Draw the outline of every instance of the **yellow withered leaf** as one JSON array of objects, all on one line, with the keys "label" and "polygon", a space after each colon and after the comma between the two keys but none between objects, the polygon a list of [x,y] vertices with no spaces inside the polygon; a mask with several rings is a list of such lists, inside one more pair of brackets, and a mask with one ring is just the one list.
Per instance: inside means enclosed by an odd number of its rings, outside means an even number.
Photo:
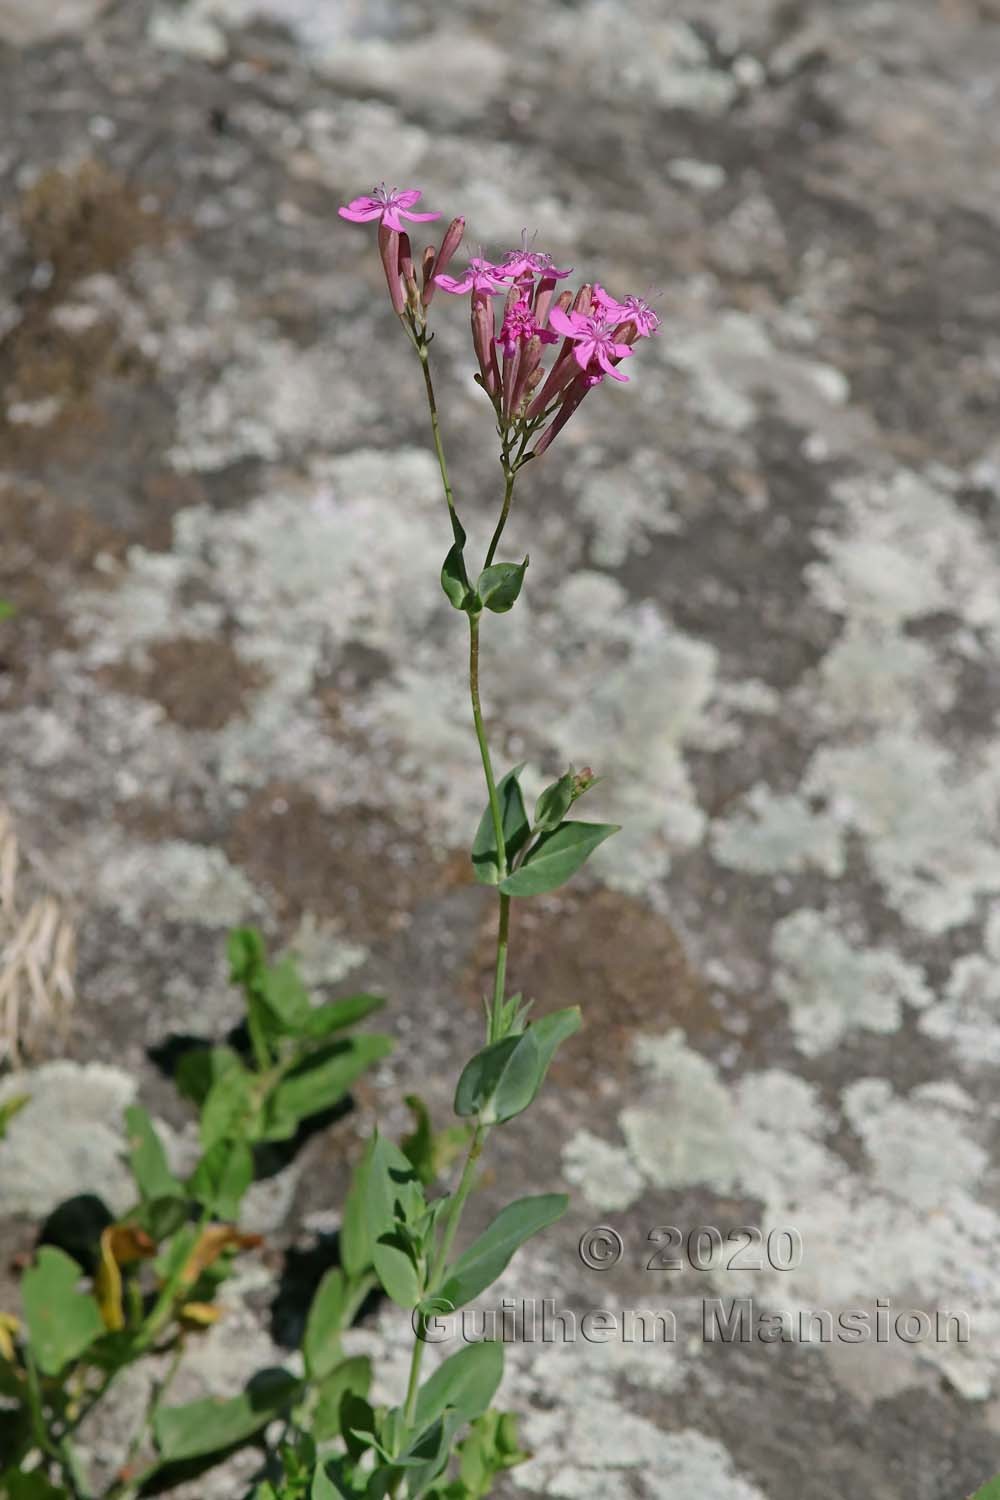
[{"label": "yellow withered leaf", "polygon": [[101,1234],[99,1264],[94,1283],[94,1291],[105,1327],[111,1331],[121,1330],[125,1325],[122,1292],[121,1266],[142,1259],[149,1258],[155,1254],[155,1244],[146,1232],[134,1225],[123,1224],[107,1226]]},{"label": "yellow withered leaf", "polygon": [[222,1309],[215,1304],[203,1302],[190,1302],[181,1306],[178,1316],[182,1325],[196,1331],[207,1328],[218,1322],[222,1315]]},{"label": "yellow withered leaf", "polygon": [[243,1233],[233,1226],[220,1224],[207,1226],[202,1232],[180,1274],[180,1285],[186,1287],[192,1286],[203,1272],[217,1260],[229,1248],[245,1249],[254,1248],[263,1243],[263,1237],[257,1234]]},{"label": "yellow withered leaf", "polygon": [[14,1338],[20,1327],[20,1321],[12,1315],[0,1312],[0,1358],[9,1363],[15,1363],[15,1353]]}]

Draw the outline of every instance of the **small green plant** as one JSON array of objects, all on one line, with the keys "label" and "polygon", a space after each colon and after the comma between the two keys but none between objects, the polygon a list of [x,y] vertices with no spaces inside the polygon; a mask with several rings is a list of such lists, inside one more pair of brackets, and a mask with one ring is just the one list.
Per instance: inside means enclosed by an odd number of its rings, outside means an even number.
[{"label": "small green plant", "polygon": [[[427,1189],[436,1175],[431,1132],[422,1122],[403,1150],[376,1132],[354,1178],[341,1223],[341,1266],[321,1289],[314,1315],[327,1336],[316,1348],[332,1362],[344,1311],[357,1304],[352,1290],[371,1279],[410,1317],[415,1332],[408,1383],[397,1404],[373,1406],[367,1398],[370,1375],[366,1362],[344,1358],[330,1364],[320,1404],[282,1450],[283,1472],[259,1486],[255,1500],[375,1500],[399,1495],[411,1500],[477,1500],[490,1492],[497,1474],[522,1461],[514,1416],[491,1406],[503,1375],[503,1345],[488,1341],[464,1345],[422,1380],[422,1365],[429,1320],[472,1303],[499,1277],[523,1243],[558,1220],[568,1204],[562,1193],[523,1197],[504,1208],[473,1243],[457,1250],[461,1220],[488,1136],[526,1110],[539,1091],[556,1050],[581,1024],[575,1006],[529,1020],[530,1004],[506,991],[511,902],[549,892],[564,884],[617,827],[571,819],[571,807],[595,782],[592,772],[567,770],[542,793],[529,817],[519,780],[522,765],[495,777],[479,695],[480,623],[514,608],[524,585],[528,561],[496,561],[520,469],[546,451],[589,392],[606,378],[626,380],[617,367],[659,323],[656,313],[638,297],[618,302],[597,284],[557,294],[557,283],[570,274],[524,244],[496,265],[477,257],[459,279],[445,273],[464,233],[464,218],[451,221],[438,250],[427,248],[416,270],[405,222],[440,217],[413,212],[419,192],[388,192],[383,186],[340,211],[351,222],[378,221],[378,248],[393,308],[420,362],[452,538],[441,572],[443,592],[468,623],[470,714],[486,784],[486,805],[470,849],[474,878],[498,893],[493,994],[485,999],[485,1041],[458,1076],[453,1109],[469,1130],[464,1166],[452,1191],[434,1197]],[[431,371],[428,312],[436,287],[457,295],[471,292],[471,334],[479,372],[474,377],[491,403],[499,439],[504,493],[481,571],[469,573],[466,534],[450,481]],[[560,345],[548,373],[541,367],[544,347]],[[505,299],[499,334],[492,304],[498,294]]]},{"label": "small green plant", "polygon": [[[279,1368],[259,1372],[238,1397],[169,1405],[169,1392],[190,1342],[221,1316],[216,1295],[240,1252],[260,1245],[260,1236],[239,1229],[241,1203],[255,1176],[255,1155],[263,1146],[293,1138],[305,1122],[337,1105],[364,1071],[391,1049],[389,1037],[347,1031],[383,1003],[367,993],[314,1005],[289,959],[269,966],[260,933],[242,928],[230,937],[231,977],[244,991],[250,1057],[231,1047],[199,1048],[184,1055],[177,1073],[180,1089],[200,1107],[200,1149],[197,1165],[183,1179],[175,1175],[149,1114],[137,1105],[126,1110],[127,1155],[138,1196],[124,1217],[106,1223],[92,1243],[72,1256],[57,1245],[43,1244],[21,1282],[23,1319],[0,1315],[0,1393],[8,1407],[0,1416],[0,1492],[17,1500],[90,1499],[92,1491],[76,1447],[79,1428],[96,1407],[114,1397],[116,1382],[134,1362],[155,1355],[165,1365],[119,1476],[105,1492],[108,1500],[127,1500],[152,1481],[167,1481],[176,1465],[205,1465],[257,1435],[276,1414],[314,1409],[321,1364],[307,1355],[305,1379]],[[329,1290],[319,1300],[305,1337],[311,1350],[324,1335],[321,1320],[330,1313]],[[343,1296],[341,1315],[349,1319],[373,1282],[358,1279]],[[14,1100],[3,1121],[14,1118]]]}]

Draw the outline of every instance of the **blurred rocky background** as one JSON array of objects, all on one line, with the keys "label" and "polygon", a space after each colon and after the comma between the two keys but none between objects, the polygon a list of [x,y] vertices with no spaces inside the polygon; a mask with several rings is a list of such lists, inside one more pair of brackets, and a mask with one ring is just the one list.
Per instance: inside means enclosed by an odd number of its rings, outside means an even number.
[{"label": "blurred rocky background", "polygon": [[[665,324],[619,389],[597,391],[520,488],[509,546],[532,557],[524,600],[485,632],[484,693],[497,754],[538,788],[572,760],[602,773],[592,813],[626,825],[569,891],[515,912],[512,977],[543,1009],[580,1002],[586,1021],[534,1112],[495,1138],[476,1220],[516,1189],[572,1188],[571,1214],[513,1264],[499,1291],[576,1308],[673,1308],[678,1342],[512,1348],[504,1390],[537,1457],[510,1477],[506,1494],[653,1500],[952,1500],[997,1468],[1000,1404],[996,1062],[1000,1061],[1000,747],[1000,439],[1000,9],[995,0],[608,0],[540,4],[364,0],[0,0],[0,593],[17,611],[0,625],[0,788],[32,900],[51,901],[77,934],[77,972],[25,1072],[0,1078],[0,1099],[30,1095],[0,1146],[0,1307],[17,1303],[13,1264],[61,1198],[88,1191],[122,1202],[121,1108],[140,1096],[182,1152],[194,1129],[166,1074],[178,1036],[221,1037],[241,1013],[223,962],[227,926],[255,920],[330,991],[383,990],[398,1050],[356,1093],[355,1110],[254,1191],[251,1217],[268,1241],[177,1387],[180,1396],[233,1388],[294,1341],[359,1143],[372,1121],[402,1131],[401,1094],[419,1086],[444,1124],[456,1071],[478,1037],[492,910],[464,855],[483,800],[462,683],[464,641],[436,580],[448,537],[415,369],[388,305],[371,235],[338,220],[336,206],[380,180],[423,189],[425,207],[467,215],[470,241],[498,254],[528,231],[580,275],[655,298]],[[702,1297],[750,1295],[763,1308],[965,1310],[970,1342],[705,1345],[699,1336]],[[491,415],[472,379],[464,306],[439,296],[435,351],[454,480],[482,548],[498,498]],[[806,1253],[798,1271],[647,1272],[650,1228],[797,1227]],[[383,1308],[354,1337],[382,1354],[385,1395],[399,1397],[410,1337],[402,1314]],[[624,1236],[623,1261],[602,1275],[579,1263],[579,1234],[605,1221]],[[232,1473],[190,1494],[238,1493]]]}]

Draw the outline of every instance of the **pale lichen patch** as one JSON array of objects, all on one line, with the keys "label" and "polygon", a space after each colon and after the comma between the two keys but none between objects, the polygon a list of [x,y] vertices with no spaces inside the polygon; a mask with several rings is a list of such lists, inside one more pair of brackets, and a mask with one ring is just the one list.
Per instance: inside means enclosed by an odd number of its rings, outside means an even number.
[{"label": "pale lichen patch", "polygon": [[868,949],[843,931],[837,922],[824,913],[803,908],[779,922],[772,933],[772,952],[777,965],[774,990],[789,1006],[791,1024],[799,1049],[813,1056],[837,1044],[845,1036],[857,1029],[889,1034],[899,1029],[906,1005],[921,1009],[929,1005],[934,997],[921,970],[887,949]]}]

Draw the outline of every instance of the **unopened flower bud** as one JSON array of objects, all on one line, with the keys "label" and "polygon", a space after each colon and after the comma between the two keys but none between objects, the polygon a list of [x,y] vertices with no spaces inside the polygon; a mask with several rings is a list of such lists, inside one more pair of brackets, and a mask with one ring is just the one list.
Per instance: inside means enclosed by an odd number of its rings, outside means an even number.
[{"label": "unopened flower bud", "polygon": [[584,283],[578,291],[572,305],[572,310],[586,316],[591,314],[593,307],[593,285]]},{"label": "unopened flower bud", "polygon": [[491,300],[487,294],[473,293],[471,309],[472,340],[484,386],[490,396],[495,399],[500,389],[500,378],[495,346],[495,322]]},{"label": "unopened flower bud", "polygon": [[585,793],[598,779],[591,767],[585,767],[573,777],[572,800],[574,801]]},{"label": "unopened flower bud", "polygon": [[580,374],[569,385],[563,400],[549,425],[542,433],[533,450],[535,457],[540,457],[547,449],[577,409],[591,387],[592,382],[588,376]]},{"label": "unopened flower bud", "polygon": [[457,250],[463,238],[465,226],[465,218],[460,216],[452,220],[445,232],[440,249],[435,256],[432,249],[430,266],[425,252],[423,271],[423,304],[425,308],[429,306],[434,292],[433,277],[444,272]]},{"label": "unopened flower bud", "polygon": [[529,384],[533,376],[541,377],[540,363],[541,359],[542,341],[540,336],[534,334],[521,349],[520,361],[513,375],[513,381],[510,399],[509,412],[516,414],[530,388]]},{"label": "unopened flower bud", "polygon": [[543,276],[537,285],[534,301],[534,313],[539,324],[544,327],[546,322],[556,283],[556,278],[552,276]]},{"label": "unopened flower bud", "polygon": [[419,296],[409,235],[404,232],[399,235],[399,262],[400,272],[405,286],[407,298],[415,308],[419,301]]},{"label": "unopened flower bud", "polygon": [[378,230],[378,247],[385,274],[390,297],[394,311],[402,317],[405,309],[405,299],[401,282],[400,263],[400,235],[398,231],[386,229],[381,223]]}]

